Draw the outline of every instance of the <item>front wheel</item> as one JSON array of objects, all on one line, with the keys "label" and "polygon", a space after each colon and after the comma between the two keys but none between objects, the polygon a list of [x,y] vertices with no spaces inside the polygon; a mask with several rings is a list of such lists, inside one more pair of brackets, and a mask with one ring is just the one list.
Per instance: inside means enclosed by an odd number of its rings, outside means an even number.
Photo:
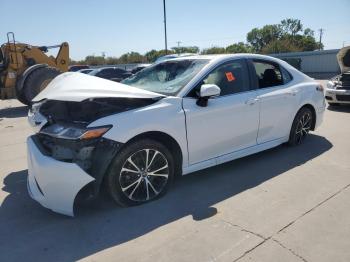
[{"label": "front wheel", "polygon": [[292,126],[288,143],[289,145],[293,146],[301,144],[304,141],[312,127],[313,121],[314,121],[313,116],[313,115],[310,109],[306,107],[303,107],[297,114],[293,122]]},{"label": "front wheel", "polygon": [[142,204],[158,198],[164,194],[168,189],[174,177],[174,161],[171,153],[164,145],[154,140],[148,139],[142,139],[134,142],[128,145],[117,154],[110,167],[106,177],[107,187],[110,194],[117,203],[122,206],[130,206]]}]

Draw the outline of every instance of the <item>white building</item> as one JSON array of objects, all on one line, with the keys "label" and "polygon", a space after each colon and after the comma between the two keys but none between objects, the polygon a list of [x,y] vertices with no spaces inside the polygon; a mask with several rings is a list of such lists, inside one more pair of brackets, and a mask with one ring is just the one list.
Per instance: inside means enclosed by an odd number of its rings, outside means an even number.
[{"label": "white building", "polygon": [[276,57],[285,61],[291,64],[298,69],[308,75],[314,78],[321,79],[328,79],[340,73],[340,69],[337,60],[336,56],[340,49],[333,49],[331,50],[310,51],[304,52],[294,52],[288,53],[270,54],[270,56]]}]

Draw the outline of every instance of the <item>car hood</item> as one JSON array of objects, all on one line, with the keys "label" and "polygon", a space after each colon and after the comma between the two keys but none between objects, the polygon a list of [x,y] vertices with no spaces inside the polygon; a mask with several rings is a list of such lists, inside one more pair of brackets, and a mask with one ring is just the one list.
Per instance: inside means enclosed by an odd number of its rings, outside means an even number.
[{"label": "car hood", "polygon": [[35,97],[32,101],[37,102],[45,99],[65,101],[72,101],[79,102],[91,98],[114,98],[118,97],[123,98],[150,98],[163,97],[164,95],[115,82],[93,76],[74,72],[68,72],[60,75],[50,82],[48,86]]},{"label": "car hood", "polygon": [[343,48],[338,52],[337,57],[338,63],[340,67],[341,71],[341,73],[349,72],[350,70],[350,46],[348,46]]}]

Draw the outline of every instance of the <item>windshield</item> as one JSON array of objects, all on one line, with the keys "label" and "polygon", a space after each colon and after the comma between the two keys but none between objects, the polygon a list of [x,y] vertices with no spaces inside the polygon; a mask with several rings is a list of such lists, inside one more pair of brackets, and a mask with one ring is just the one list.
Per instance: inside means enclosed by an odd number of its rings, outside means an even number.
[{"label": "windshield", "polygon": [[121,83],[125,84],[142,89],[166,95],[174,95],[182,89],[203,67],[207,64],[209,60],[203,59],[188,59],[184,60],[172,60],[150,66],[139,72],[133,76],[122,81]]}]

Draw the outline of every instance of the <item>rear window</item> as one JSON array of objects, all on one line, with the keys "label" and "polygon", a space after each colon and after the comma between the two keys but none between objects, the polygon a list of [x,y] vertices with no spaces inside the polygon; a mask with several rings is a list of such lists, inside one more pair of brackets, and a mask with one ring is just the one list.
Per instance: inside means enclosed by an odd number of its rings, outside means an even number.
[{"label": "rear window", "polygon": [[279,65],[277,64],[266,61],[253,61],[253,63],[258,80],[259,88],[265,88],[283,85],[283,80],[281,71]]},{"label": "rear window", "polygon": [[283,82],[285,84],[286,84],[293,80],[292,76],[285,68],[281,67],[280,66],[282,74]]}]

